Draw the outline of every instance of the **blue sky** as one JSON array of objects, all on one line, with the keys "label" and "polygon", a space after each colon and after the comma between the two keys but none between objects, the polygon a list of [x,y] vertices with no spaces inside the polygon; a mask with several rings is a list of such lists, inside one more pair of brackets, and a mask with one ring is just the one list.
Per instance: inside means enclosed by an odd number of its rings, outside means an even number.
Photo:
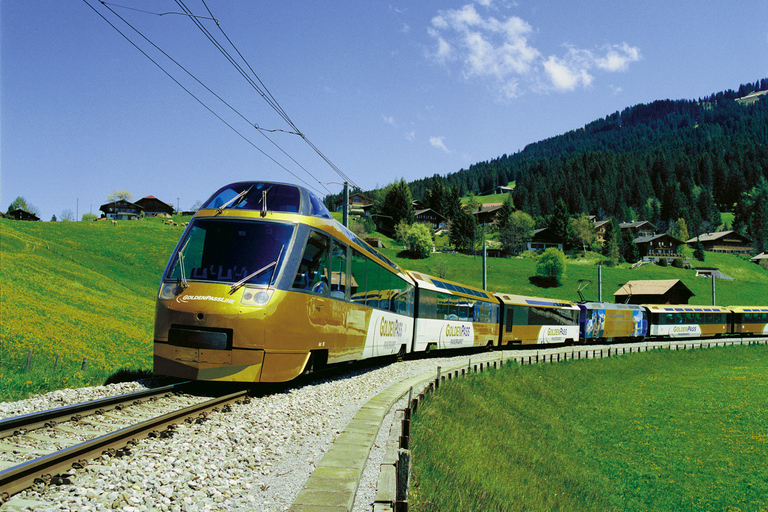
[{"label": "blue sky", "polygon": [[[0,4],[0,209],[4,210],[19,195],[35,206],[44,221],[67,210],[81,214],[97,210],[113,190],[128,189],[136,200],[149,194],[185,209],[227,183],[240,180],[273,180],[309,184],[321,194],[340,191],[342,178],[308,146],[236,70],[195,25],[191,17],[178,14],[185,5],[231,54],[238,56],[223,35],[228,36],[293,123],[337,167],[364,189],[458,170],[478,162],[517,152],[528,144],[566,132],[631,105],[662,99],[694,99],[768,76],[768,1],[677,1],[615,2],[498,1],[286,2],[194,0],[115,0],[106,6],[95,0],[3,0]],[[219,120],[111,27],[98,13],[102,14],[241,135]],[[228,108],[108,10],[108,6],[235,109]],[[206,5],[220,25],[210,20]]]}]

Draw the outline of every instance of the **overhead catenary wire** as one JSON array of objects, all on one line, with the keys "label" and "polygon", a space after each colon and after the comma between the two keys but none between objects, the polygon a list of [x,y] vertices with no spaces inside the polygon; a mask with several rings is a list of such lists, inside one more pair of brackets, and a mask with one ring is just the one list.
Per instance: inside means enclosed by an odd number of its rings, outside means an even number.
[{"label": "overhead catenary wire", "polygon": [[[125,23],[148,43],[161,53],[205,89],[241,118],[248,124],[256,127],[255,123],[248,119],[240,112],[206,85],[192,73],[162,49],[155,44],[141,32],[132,25],[126,20],[110,9],[113,13]],[[288,158],[292,161],[329,193],[330,192],[325,185],[273,140],[257,127],[257,129],[262,136],[284,154]],[[303,183],[319,193],[319,191],[297,176],[293,172],[288,171]],[[181,13],[186,15],[188,13]],[[108,5],[101,2],[106,6]],[[285,169],[282,165],[278,164]]]},{"label": "overhead catenary wire", "polygon": [[[274,141],[265,134],[267,133],[282,132],[298,136],[341,177],[355,187],[360,187],[325,155],[294,123],[254,70],[223,29],[220,22],[213,14],[204,0],[201,1],[210,16],[200,16],[193,13],[182,0],[175,0],[182,12],[178,13],[154,13],[115,4],[109,4],[102,0],[98,0],[107,8],[173,62],[232,110],[252,126],[272,144],[316,181],[321,187],[325,188],[324,184],[286,152]],[[156,15],[175,14],[186,15],[204,35],[246,81],[287,124],[292,130],[272,129],[265,129],[257,123],[250,122],[239,112],[212,91],[181,65],[164,52],[134,27],[111,9],[109,5],[115,6]],[[242,66],[205,26],[200,20],[213,20],[228,43],[234,50],[250,73]]]},{"label": "overhead catenary wire", "polygon": [[[353,186],[357,187],[356,183],[327,157],[294,123],[251,66],[239,50],[226,33],[220,23],[216,23],[219,30],[261,86],[257,85],[236,61],[210,33],[195,17],[190,17],[193,21],[209,38],[212,42],[225,56],[273,109],[278,113],[294,131],[296,135],[300,136],[338,175]],[[193,14],[185,5],[183,0],[176,0],[177,4],[186,12],[191,15]],[[205,0],[201,0],[204,6],[211,18],[215,19],[214,15],[207,5]]]},{"label": "overhead catenary wire", "polygon": [[[82,0],[117,32],[188,94],[235,133],[272,162],[290,174],[299,181],[319,194],[324,195],[320,191],[289,169],[263,150],[215,111],[177,79],[158,62],[86,0]],[[143,39],[177,66],[242,119],[250,125],[255,127],[259,133],[312,178],[321,188],[330,193],[329,189],[317,178],[260,129],[256,124],[249,120],[241,113],[207,86],[181,64],[154,43],[128,21],[117,13],[105,2],[99,0],[109,11]],[[185,15],[189,13],[178,13]]]}]

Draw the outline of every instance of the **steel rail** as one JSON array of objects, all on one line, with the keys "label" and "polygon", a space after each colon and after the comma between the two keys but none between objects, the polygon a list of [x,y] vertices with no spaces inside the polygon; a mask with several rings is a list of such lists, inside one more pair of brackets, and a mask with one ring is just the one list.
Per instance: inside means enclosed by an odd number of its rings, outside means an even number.
[{"label": "steel rail", "polygon": [[71,421],[73,417],[90,415],[100,410],[114,409],[116,406],[130,402],[143,401],[149,398],[169,392],[178,391],[181,387],[189,385],[190,381],[180,383],[104,398],[43,411],[35,412],[0,420],[0,439],[10,436],[23,429],[32,430],[46,426],[54,422],[65,421]]},{"label": "steel rail", "polygon": [[249,390],[243,390],[184,408],[119,430],[39,458],[21,464],[0,472],[0,503],[4,502],[12,495],[32,486],[37,479],[69,469],[73,463],[102,455],[105,451],[124,447],[130,441],[147,437],[153,432],[161,431],[171,425],[234,401],[247,395]]}]

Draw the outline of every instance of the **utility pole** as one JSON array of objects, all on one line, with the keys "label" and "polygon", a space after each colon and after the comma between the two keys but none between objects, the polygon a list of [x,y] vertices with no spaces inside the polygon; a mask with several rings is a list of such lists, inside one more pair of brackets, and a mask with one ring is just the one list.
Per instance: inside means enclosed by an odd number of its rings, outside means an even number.
[{"label": "utility pole", "polygon": [[348,228],[349,226],[349,184],[346,180],[343,184],[343,195],[344,199],[343,214],[343,225]]},{"label": "utility pole", "polygon": [[487,292],[487,254],[486,243],[487,242],[483,241],[483,250],[482,257],[483,265],[482,282],[483,290]]}]

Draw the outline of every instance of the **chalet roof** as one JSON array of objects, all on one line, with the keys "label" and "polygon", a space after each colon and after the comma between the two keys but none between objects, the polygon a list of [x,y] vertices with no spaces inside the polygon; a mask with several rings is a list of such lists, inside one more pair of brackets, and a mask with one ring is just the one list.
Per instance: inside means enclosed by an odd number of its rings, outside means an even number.
[{"label": "chalet roof", "polygon": [[635,222],[620,223],[620,229],[639,229],[647,226],[656,231],[657,227],[648,221],[633,221]]},{"label": "chalet roof", "polygon": [[635,244],[642,244],[650,242],[658,239],[667,238],[681,246],[684,242],[678,239],[677,239],[666,233],[658,234],[639,237],[633,240]]},{"label": "chalet roof", "polygon": [[472,212],[474,214],[487,213],[491,213],[496,211],[502,208],[503,203],[490,203],[486,204],[483,204],[479,209]]},{"label": "chalet roof", "polygon": [[601,227],[611,222],[611,221],[609,218],[608,220],[596,221],[594,221],[594,227],[597,228]]},{"label": "chalet roof", "polygon": [[416,216],[429,212],[433,213],[436,216],[442,219],[447,219],[446,217],[430,208],[425,208],[427,209],[422,209],[414,211],[414,215]]},{"label": "chalet roof", "polygon": [[768,259],[768,252],[763,252],[759,254],[750,259],[750,261],[755,262],[759,262],[759,261],[764,259]]},{"label": "chalet roof", "polygon": [[694,237],[688,240],[687,243],[695,243],[698,239],[702,242],[713,242],[721,240],[727,237],[734,237],[738,238],[744,242],[750,243],[753,241],[745,236],[739,233],[732,230],[722,231],[719,232],[702,234],[698,237]]},{"label": "chalet roof", "polygon": [[669,280],[642,280],[630,281],[621,287],[618,291],[614,293],[615,297],[631,295],[663,295],[670,291],[672,288],[681,287],[688,291],[692,297],[694,294],[678,279],[673,279]]}]

